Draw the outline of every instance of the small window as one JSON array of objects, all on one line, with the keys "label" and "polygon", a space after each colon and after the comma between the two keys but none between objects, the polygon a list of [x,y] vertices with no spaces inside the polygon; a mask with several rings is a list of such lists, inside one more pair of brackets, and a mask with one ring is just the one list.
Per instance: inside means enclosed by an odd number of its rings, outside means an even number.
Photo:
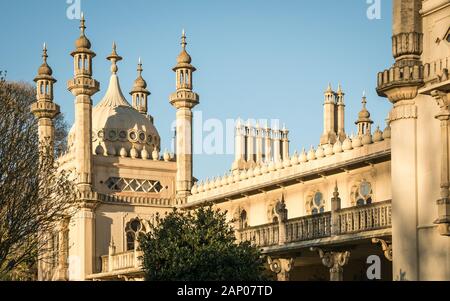
[{"label": "small window", "polygon": [[361,206],[371,204],[372,202],[372,196],[373,192],[372,191],[372,187],[371,183],[365,180],[363,180],[359,185],[355,194],[356,204],[357,206]]},{"label": "small window", "polygon": [[240,228],[243,229],[248,227],[247,218],[247,214],[246,210],[242,210],[240,214]]},{"label": "small window", "polygon": [[313,215],[319,214],[325,212],[325,203],[323,194],[320,192],[315,192],[308,200],[306,206],[308,214],[309,213]]},{"label": "small window", "polygon": [[127,223],[125,230],[126,236],[126,245],[127,251],[134,250],[136,245],[136,241],[137,241],[140,235],[144,235],[145,231],[142,223],[140,219],[136,218]]}]

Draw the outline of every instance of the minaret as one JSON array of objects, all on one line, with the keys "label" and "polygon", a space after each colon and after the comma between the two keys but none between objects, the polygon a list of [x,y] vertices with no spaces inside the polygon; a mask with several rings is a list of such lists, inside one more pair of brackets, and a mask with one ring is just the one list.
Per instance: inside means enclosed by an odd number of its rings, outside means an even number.
[{"label": "minaret", "polygon": [[335,108],[336,104],[335,97],[335,93],[332,89],[331,84],[329,84],[327,89],[324,94],[325,98],[323,108],[324,106],[324,126],[323,133],[320,140],[320,144],[322,145],[330,143],[333,144],[336,142],[335,121]]},{"label": "minaret", "polygon": [[345,129],[345,104],[344,100],[345,94],[342,89],[341,85],[339,84],[338,90],[336,94],[336,105],[337,115],[336,113],[337,119],[337,130],[336,128],[338,140],[339,139],[342,143],[346,138]]},{"label": "minaret", "polygon": [[53,102],[53,86],[56,81],[52,76],[52,69],[47,63],[47,57],[48,59],[46,44],[43,45],[43,63],[38,70],[38,74],[34,80],[36,83],[36,102],[33,103],[31,107],[31,111],[38,120],[39,146],[42,152],[47,152],[52,159],[54,155],[54,125],[53,120],[60,112],[59,106]]},{"label": "minaret", "polygon": [[91,96],[99,91],[99,84],[96,80],[92,78],[92,60],[95,54],[91,49],[91,43],[85,35],[85,22],[83,14],[80,26],[81,34],[75,43],[76,48],[71,54],[74,60],[74,78],[68,81],[68,89],[75,97],[75,163],[76,171],[78,175],[77,184],[79,192],[79,200],[81,207],[74,218],[75,228],[76,233],[81,234],[76,238],[78,246],[78,251],[74,251],[79,260],[79,266],[74,268],[79,269],[79,280],[84,280],[86,277],[94,272],[95,243],[95,208],[97,200],[92,186],[93,180],[92,124],[92,101]]},{"label": "minaret", "polygon": [[92,191],[92,141],[91,137],[92,133],[92,103],[91,96],[99,91],[99,83],[92,78],[92,60],[96,55],[91,49],[91,43],[85,35],[85,20],[83,15],[80,24],[81,35],[75,42],[76,49],[71,54],[74,59],[74,78],[68,81],[68,89],[75,97],[75,147],[76,167],[78,175],[78,183],[80,191]]},{"label": "minaret", "polygon": [[138,69],[137,67],[138,76],[134,82],[134,85],[130,93],[132,97],[132,105],[136,110],[145,115],[147,115],[148,109],[148,97],[151,93],[147,89],[147,84],[142,75],[143,70],[142,65],[141,58],[139,58]]},{"label": "minaret", "polygon": [[199,95],[192,91],[193,87],[192,73],[196,70],[191,64],[191,58],[186,49],[186,36],[183,29],[181,41],[182,50],[177,58],[177,65],[172,69],[176,74],[176,92],[171,95],[169,99],[172,106],[176,107],[176,154],[177,168],[176,193],[177,203],[182,204],[187,202],[187,198],[191,193],[191,189],[193,182],[193,162],[192,151],[193,147],[192,142],[192,125],[193,115],[192,110],[199,102]]},{"label": "minaret", "polygon": [[358,136],[362,136],[366,134],[371,133],[371,126],[373,122],[370,118],[370,114],[366,107],[367,101],[365,91],[363,94],[362,101],[362,105],[363,105],[362,109],[359,113],[358,116],[358,120],[354,123],[357,125],[358,131]]},{"label": "minaret", "polygon": [[[43,50],[43,63],[38,70],[38,74],[34,80],[36,83],[36,101],[31,106],[31,111],[38,120],[39,150],[40,150],[40,159],[49,163],[52,163],[54,158],[54,135],[55,129],[53,119],[59,114],[60,110],[59,106],[53,102],[53,86],[56,81],[52,76],[52,69],[47,63],[47,49],[44,43]],[[44,260],[38,260],[38,280],[48,280],[45,275],[49,268],[49,264]],[[48,237],[48,233],[40,233],[44,239]]]}]

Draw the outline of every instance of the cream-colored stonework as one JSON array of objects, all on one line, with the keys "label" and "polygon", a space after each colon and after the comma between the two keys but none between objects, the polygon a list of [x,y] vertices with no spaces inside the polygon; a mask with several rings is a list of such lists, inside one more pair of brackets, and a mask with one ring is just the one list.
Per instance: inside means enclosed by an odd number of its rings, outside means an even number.
[{"label": "cream-colored stonework", "polygon": [[[450,93],[449,63],[450,51],[450,2],[442,0],[393,0],[393,66],[377,75],[377,92],[393,104],[387,124],[381,128],[374,126],[366,106],[368,99],[363,95],[361,112],[356,116],[345,116],[345,93],[341,85],[335,92],[330,84],[324,93],[323,132],[316,145],[292,153],[287,127],[280,129],[240,121],[236,122],[235,157],[228,171],[218,178],[194,181],[192,154],[192,109],[200,103],[198,94],[193,91],[193,73],[196,69],[186,49],[186,37],[183,31],[181,44],[182,48],[175,67],[176,90],[168,99],[176,111],[176,154],[160,153],[161,139],[150,115],[148,105],[150,93],[143,77],[143,67],[140,59],[129,104],[120,88],[118,63],[121,59],[114,43],[112,52],[107,59],[111,61],[111,78],[102,100],[93,107],[91,97],[100,90],[100,84],[92,78],[93,59],[95,55],[85,34],[85,20],[81,20],[81,34],[74,52],[74,78],[68,82],[68,89],[74,94],[75,122],[69,134],[67,151],[57,159],[62,168],[71,171],[79,187],[82,208],[75,216],[55,228],[58,259],[53,264],[39,263],[40,280],[142,280],[143,275],[136,238],[139,233],[145,233],[157,214],[163,214],[175,207],[190,211],[209,202],[226,211],[229,220],[235,228],[237,240],[248,240],[260,247],[268,259],[267,266],[277,280],[365,280],[368,256],[377,255],[381,261],[382,280],[450,280],[450,151],[449,147]],[[53,101],[52,89],[54,81],[44,48],[44,61],[36,78],[38,95],[31,109],[39,120],[39,137],[42,143],[54,142],[54,119],[60,109]],[[355,119],[355,129],[344,129],[345,118]],[[348,137],[347,131],[358,133]]]}]

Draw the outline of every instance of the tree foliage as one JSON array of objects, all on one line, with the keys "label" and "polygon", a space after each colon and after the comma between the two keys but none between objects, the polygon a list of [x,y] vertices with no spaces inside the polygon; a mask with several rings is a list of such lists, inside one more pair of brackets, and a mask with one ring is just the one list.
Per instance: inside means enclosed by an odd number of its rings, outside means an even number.
[{"label": "tree foliage", "polygon": [[[0,233],[0,279],[29,279],[34,277],[26,274],[35,268],[37,254],[49,254],[48,233],[52,232],[59,222],[71,215],[76,206],[75,201],[76,189],[67,173],[59,169],[54,160],[48,144],[42,148],[38,147],[37,121],[30,112],[30,105],[35,99],[35,90],[30,84],[9,82],[4,79],[0,81]],[[62,141],[67,134],[67,128],[62,117],[57,117],[55,134]]]},{"label": "tree foliage", "polygon": [[141,236],[139,240],[140,246],[143,251],[143,265],[147,280],[154,281],[163,281],[167,280],[176,281],[257,281],[267,279],[265,273],[264,262],[259,250],[248,242],[237,243],[233,229],[226,220],[226,212],[215,210],[211,206],[200,208],[191,212],[183,212],[175,210],[162,218],[158,216],[147,234]]}]

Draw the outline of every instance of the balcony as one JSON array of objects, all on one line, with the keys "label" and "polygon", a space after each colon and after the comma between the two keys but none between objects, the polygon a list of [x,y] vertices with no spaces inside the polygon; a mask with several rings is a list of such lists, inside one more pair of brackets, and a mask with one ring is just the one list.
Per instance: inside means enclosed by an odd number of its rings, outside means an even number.
[{"label": "balcony", "polygon": [[363,238],[371,233],[377,234],[381,233],[385,235],[390,233],[391,223],[391,201],[384,201],[362,206],[353,207],[337,210],[333,212],[326,212],[321,214],[289,219],[284,223],[274,223],[247,228],[238,232],[238,239],[241,241],[248,241],[257,246],[263,248],[272,248],[276,246],[281,247],[300,243],[316,245],[325,242],[337,242],[345,239],[346,241]]},{"label": "balcony", "polygon": [[107,255],[101,256],[101,272],[91,275],[86,278],[93,280],[112,280],[116,279],[135,280],[140,280],[143,278],[142,263],[141,256],[143,255],[142,251],[131,250],[126,252]]}]

